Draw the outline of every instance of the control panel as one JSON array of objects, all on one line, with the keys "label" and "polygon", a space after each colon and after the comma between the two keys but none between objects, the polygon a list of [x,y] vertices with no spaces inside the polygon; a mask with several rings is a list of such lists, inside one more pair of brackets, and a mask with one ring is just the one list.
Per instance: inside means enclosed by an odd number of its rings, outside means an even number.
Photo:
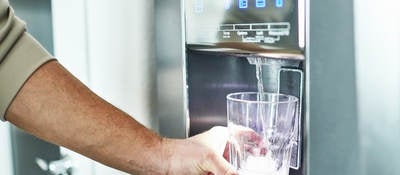
[{"label": "control panel", "polygon": [[222,43],[249,43],[264,47],[282,48],[300,50],[304,47],[304,1],[300,0],[185,0],[185,12],[186,40],[187,44],[206,45],[216,46]]}]

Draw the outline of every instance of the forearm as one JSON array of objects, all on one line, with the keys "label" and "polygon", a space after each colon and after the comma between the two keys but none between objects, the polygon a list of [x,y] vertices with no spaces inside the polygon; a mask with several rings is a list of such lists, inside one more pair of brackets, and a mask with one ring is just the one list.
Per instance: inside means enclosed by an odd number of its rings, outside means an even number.
[{"label": "forearm", "polygon": [[53,143],[64,146],[98,161],[125,171],[133,173],[138,170],[149,173],[152,172],[156,173],[165,171],[162,161],[161,155],[157,154],[161,149],[161,145],[162,139],[157,135],[144,127],[129,116],[106,102],[93,93],[63,68],[55,60],[46,64],[33,74],[20,91],[7,111],[6,119],[17,126],[38,137]]}]

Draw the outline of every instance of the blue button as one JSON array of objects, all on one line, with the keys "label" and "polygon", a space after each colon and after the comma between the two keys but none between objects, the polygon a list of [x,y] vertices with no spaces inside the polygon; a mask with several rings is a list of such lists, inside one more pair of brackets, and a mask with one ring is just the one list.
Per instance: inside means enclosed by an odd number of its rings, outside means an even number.
[{"label": "blue button", "polygon": [[284,0],[276,0],[276,5],[275,3],[276,7],[279,7],[277,8],[283,7],[284,2],[282,1]]},{"label": "blue button", "polygon": [[261,8],[266,7],[266,0],[256,0],[256,6],[257,8]]},{"label": "blue button", "polygon": [[248,8],[248,0],[239,0],[239,8],[244,9],[244,8]]}]

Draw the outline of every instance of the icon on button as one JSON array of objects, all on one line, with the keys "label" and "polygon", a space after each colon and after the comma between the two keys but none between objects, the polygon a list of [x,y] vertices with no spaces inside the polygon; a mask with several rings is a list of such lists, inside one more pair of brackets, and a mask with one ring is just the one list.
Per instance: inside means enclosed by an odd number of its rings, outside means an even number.
[{"label": "icon on button", "polygon": [[256,3],[256,7],[258,8],[262,8],[266,7],[266,0],[257,0],[255,1]]},{"label": "icon on button", "polygon": [[239,0],[239,8],[242,9],[248,8],[248,0]]},{"label": "icon on button", "polygon": [[281,6],[282,8],[284,3],[283,0],[276,0],[276,4],[275,2],[276,7],[280,8]]}]

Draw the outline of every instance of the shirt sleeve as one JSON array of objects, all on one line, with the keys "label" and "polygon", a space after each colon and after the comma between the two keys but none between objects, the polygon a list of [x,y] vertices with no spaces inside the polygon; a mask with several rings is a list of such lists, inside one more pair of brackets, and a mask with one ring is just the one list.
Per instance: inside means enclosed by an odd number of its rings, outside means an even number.
[{"label": "shirt sleeve", "polygon": [[5,116],[7,109],[19,90],[34,71],[40,67],[40,66],[53,58],[30,34],[26,32],[25,23],[15,16],[13,10],[9,5],[8,0],[0,0],[0,120],[5,121]]}]

